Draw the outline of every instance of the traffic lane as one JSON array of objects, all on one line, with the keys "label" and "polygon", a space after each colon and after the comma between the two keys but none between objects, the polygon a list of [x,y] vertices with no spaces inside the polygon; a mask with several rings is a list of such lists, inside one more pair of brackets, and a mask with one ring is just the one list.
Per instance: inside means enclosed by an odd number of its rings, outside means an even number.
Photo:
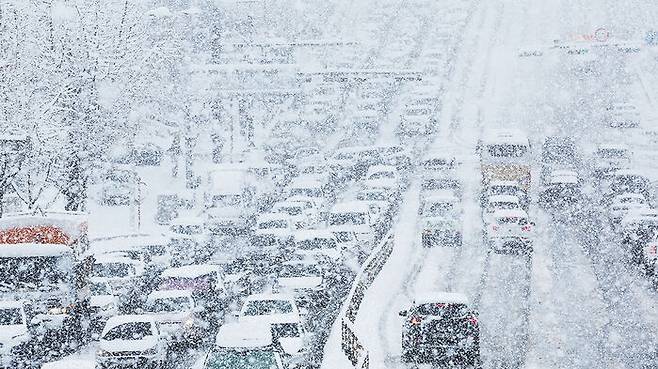
[{"label": "traffic lane", "polygon": [[483,286],[482,296],[477,307],[479,314],[481,334],[481,352],[484,368],[520,368],[524,363],[528,346],[528,321],[530,309],[529,298],[531,279],[531,259],[524,255],[518,255],[496,254],[492,253],[488,264],[489,268],[485,271],[487,278]]},{"label": "traffic lane", "polygon": [[527,367],[558,368],[577,368],[610,367],[604,358],[605,346],[605,338],[601,333],[609,319],[608,312],[599,292],[598,283],[590,262],[570,230],[573,226],[571,219],[560,216],[552,218],[549,214],[538,212],[537,221],[541,230],[537,235],[533,264],[533,277],[531,303],[533,308],[530,320],[531,339]]},{"label": "traffic lane", "polygon": [[610,321],[604,328],[606,360],[614,365],[624,368],[654,368],[658,366],[658,319],[655,313],[658,296],[656,291],[652,290],[646,280],[630,262],[628,255],[612,233],[606,221],[606,214],[593,208],[581,215],[581,219],[571,231],[590,260],[599,286],[601,296],[609,313]]}]

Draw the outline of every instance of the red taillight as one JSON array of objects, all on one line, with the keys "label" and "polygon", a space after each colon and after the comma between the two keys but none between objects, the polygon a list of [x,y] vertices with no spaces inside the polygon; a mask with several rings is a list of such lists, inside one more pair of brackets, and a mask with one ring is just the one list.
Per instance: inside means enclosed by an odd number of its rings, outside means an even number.
[{"label": "red taillight", "polygon": [[531,226],[529,225],[524,225],[526,226],[522,226],[521,229],[523,231],[529,231],[531,230]]},{"label": "red taillight", "polygon": [[415,325],[419,325],[422,321],[422,317],[418,316],[412,316],[410,320],[410,324]]},{"label": "red taillight", "polygon": [[477,327],[478,323],[478,321],[477,317],[473,316],[472,316],[468,318],[468,322],[474,327]]},{"label": "red taillight", "polygon": [[658,245],[654,244],[650,245],[649,244],[649,248],[648,253],[651,254],[656,255],[658,252]]},{"label": "red taillight", "polygon": [[498,231],[499,227],[496,225],[492,225],[491,227],[492,231]]}]

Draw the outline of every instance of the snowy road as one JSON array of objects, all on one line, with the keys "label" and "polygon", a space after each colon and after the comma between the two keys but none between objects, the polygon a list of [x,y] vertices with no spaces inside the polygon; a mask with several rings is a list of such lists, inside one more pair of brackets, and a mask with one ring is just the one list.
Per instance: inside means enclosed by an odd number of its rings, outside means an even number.
[{"label": "snowy road", "polygon": [[[642,91],[641,80],[649,77],[640,75],[630,87],[619,84],[615,73],[590,80],[577,79],[570,75],[569,61],[547,58],[521,61],[516,55],[517,48],[550,43],[555,38],[605,26],[620,33],[630,34],[649,27],[657,8],[650,2],[635,3],[576,1],[547,2],[539,1],[490,1],[480,5],[467,24],[452,75],[445,86],[440,132],[434,145],[466,158],[462,177],[474,180],[466,182],[465,202],[466,238],[462,249],[444,248],[422,249],[417,224],[418,188],[413,186],[403,201],[399,221],[395,229],[395,247],[389,261],[367,293],[355,325],[369,351],[371,368],[406,368],[400,361],[401,318],[396,314],[414,294],[423,291],[457,291],[466,293],[479,309],[482,332],[482,352],[485,368],[657,368],[658,295],[622,252],[609,230],[601,232],[592,231],[599,225],[606,229],[604,216],[591,202],[575,218],[553,217],[533,205],[531,213],[538,225],[534,253],[531,259],[516,256],[489,254],[481,242],[481,228],[476,197],[479,179],[473,151],[482,127],[526,127],[538,143],[545,135],[567,133],[577,137],[586,151],[613,133],[599,127],[605,102],[601,99],[607,91],[630,94],[655,113],[651,98],[654,91]],[[340,348],[327,346],[328,358],[340,354]],[[324,364],[328,368],[339,362],[335,358]],[[632,137],[617,137],[633,145]],[[645,73],[635,66],[629,73]]]}]

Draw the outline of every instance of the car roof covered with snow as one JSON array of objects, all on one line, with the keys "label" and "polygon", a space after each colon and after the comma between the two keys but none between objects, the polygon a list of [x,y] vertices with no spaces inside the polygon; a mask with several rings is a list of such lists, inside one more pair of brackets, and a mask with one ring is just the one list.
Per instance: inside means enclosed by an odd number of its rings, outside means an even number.
[{"label": "car roof covered with snow", "polygon": [[197,264],[193,265],[188,265],[172,268],[166,269],[161,273],[161,277],[166,278],[196,278],[210,274],[215,273],[220,273],[221,267],[217,265],[207,264]]},{"label": "car roof covered with snow", "polygon": [[23,307],[24,301],[22,300],[0,300],[0,309],[20,309]]},{"label": "car roof covered with snow", "polygon": [[147,301],[151,301],[159,299],[174,298],[181,297],[192,298],[192,292],[187,290],[157,290],[150,293],[147,298]]},{"label": "car roof covered with snow", "polygon": [[515,181],[495,180],[493,180],[488,183],[487,187],[499,186],[502,187],[515,187],[520,188],[519,182]]},{"label": "car roof covered with snow", "polygon": [[98,254],[94,255],[95,262],[96,264],[111,263],[121,263],[125,264],[140,265],[144,263],[138,260],[132,259],[126,256],[110,253],[108,254]]},{"label": "car roof covered with snow", "polygon": [[264,213],[258,216],[257,221],[258,222],[277,221],[282,220],[288,222],[290,221],[290,216],[288,215],[289,214],[276,212],[277,213]]},{"label": "car roof covered with snow", "polygon": [[145,248],[149,246],[168,245],[169,239],[163,235],[153,234],[129,234],[127,235],[121,235],[95,238],[90,240],[91,244],[89,251],[94,254],[116,251],[123,251],[141,249]]},{"label": "car roof covered with snow", "polygon": [[511,144],[528,145],[529,141],[527,135],[522,131],[518,129],[491,129],[483,132],[482,137],[482,142],[486,145],[507,144]]},{"label": "car roof covered with snow", "polygon": [[41,244],[23,243],[21,244],[0,244],[0,257],[53,257],[66,255],[74,253],[70,246],[59,244]]},{"label": "car roof covered with snow", "polygon": [[299,242],[304,241],[318,239],[335,239],[335,235],[330,231],[326,229],[310,229],[306,230],[301,230],[297,231],[294,235],[295,241]]},{"label": "car roof covered with snow", "polygon": [[337,203],[332,207],[331,212],[334,213],[368,213],[370,210],[370,203],[367,201],[349,201]]},{"label": "car roof covered with snow", "polygon": [[520,202],[518,197],[514,195],[492,195],[487,198],[488,203],[505,202],[518,203]]},{"label": "car roof covered with snow", "polygon": [[374,165],[369,167],[367,172],[367,176],[377,173],[382,172],[388,172],[397,173],[397,170],[395,166],[385,165]]},{"label": "car roof covered with snow", "polygon": [[257,322],[244,322],[231,322],[223,324],[219,329],[216,338],[216,346],[227,348],[256,348],[270,346],[273,342],[272,333],[269,324],[261,324]]},{"label": "car roof covered with snow", "polygon": [[414,296],[414,304],[418,305],[421,304],[439,303],[454,304],[468,304],[469,301],[466,295],[461,293],[445,292],[426,292],[424,293],[420,293]]},{"label": "car roof covered with snow", "polygon": [[292,181],[287,187],[292,189],[293,188],[319,188],[323,187],[323,183],[320,181],[314,178],[310,178],[306,177],[307,178],[299,178]]},{"label": "car roof covered with snow", "polygon": [[493,217],[497,219],[502,218],[528,218],[527,214],[524,210],[520,209],[498,209],[493,213]]}]

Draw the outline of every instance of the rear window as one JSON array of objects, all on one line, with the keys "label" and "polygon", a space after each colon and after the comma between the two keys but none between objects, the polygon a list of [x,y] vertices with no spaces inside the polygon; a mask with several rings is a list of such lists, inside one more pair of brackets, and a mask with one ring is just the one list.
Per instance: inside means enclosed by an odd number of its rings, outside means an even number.
[{"label": "rear window", "polygon": [[525,156],[528,150],[526,146],[522,145],[491,145],[487,147],[488,155],[495,157],[521,157]]},{"label": "rear window", "polygon": [[244,311],[244,316],[271,315],[292,313],[293,309],[292,305],[289,301],[283,300],[260,300],[256,301],[249,301]]},{"label": "rear window", "polygon": [[0,325],[18,325],[23,324],[23,316],[20,309],[16,308],[5,308],[0,310]]},{"label": "rear window", "polygon": [[427,303],[418,306],[415,310],[414,313],[418,315],[423,315],[445,317],[460,317],[465,315],[467,308],[465,304],[432,303]]},{"label": "rear window", "polygon": [[329,238],[318,238],[314,239],[299,241],[296,244],[297,248],[301,250],[311,250],[330,249],[336,247],[336,240]]},{"label": "rear window", "polygon": [[500,217],[502,218],[498,218],[497,222],[502,225],[504,224],[508,224],[513,225],[513,224],[520,225],[527,225],[528,223],[527,219],[525,218],[511,217]]}]

